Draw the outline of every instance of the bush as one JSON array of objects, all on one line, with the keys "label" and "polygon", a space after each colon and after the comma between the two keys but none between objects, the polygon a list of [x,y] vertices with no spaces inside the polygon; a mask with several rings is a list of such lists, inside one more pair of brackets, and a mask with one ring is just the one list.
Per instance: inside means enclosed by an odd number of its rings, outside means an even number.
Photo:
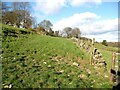
[{"label": "bush", "polygon": [[108,46],[107,41],[105,40],[103,40],[102,44],[106,46]]}]

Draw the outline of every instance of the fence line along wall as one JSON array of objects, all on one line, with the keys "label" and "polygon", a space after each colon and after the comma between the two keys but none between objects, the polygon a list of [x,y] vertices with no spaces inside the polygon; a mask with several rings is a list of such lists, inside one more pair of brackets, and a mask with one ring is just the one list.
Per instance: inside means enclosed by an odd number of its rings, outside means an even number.
[{"label": "fence line along wall", "polygon": [[96,48],[95,47],[94,43],[95,45],[95,38],[93,38],[93,40],[88,39],[84,40],[86,39],[80,39],[72,37],[71,40],[73,40],[77,45],[78,46],[86,51],[86,53],[89,53],[90,55],[90,64],[93,65],[106,68],[106,64],[105,60],[104,60],[102,55],[100,51]]},{"label": "fence line along wall", "polygon": [[[86,51],[86,53],[89,53],[90,55],[90,64],[93,65],[102,67],[106,69],[106,65],[107,65],[103,57],[101,52],[96,48],[95,47],[94,42],[95,44],[95,40],[93,37],[93,40],[91,40],[87,39],[89,40],[79,39],[73,37],[71,38],[77,45],[78,46]],[[111,75],[110,76],[110,80],[112,84],[119,84],[120,82],[120,59],[119,57],[117,61],[116,59],[117,55],[120,55],[120,53],[117,53],[113,52],[112,54],[111,67],[111,71],[110,69]]]},{"label": "fence line along wall", "polygon": [[[112,54],[111,67],[110,73],[111,72],[110,78],[110,82],[115,85],[119,84],[120,82],[120,62],[119,58],[115,58],[119,56],[117,55],[120,55],[120,53],[117,53],[113,52]],[[117,59],[118,59],[118,60],[117,61]]]}]

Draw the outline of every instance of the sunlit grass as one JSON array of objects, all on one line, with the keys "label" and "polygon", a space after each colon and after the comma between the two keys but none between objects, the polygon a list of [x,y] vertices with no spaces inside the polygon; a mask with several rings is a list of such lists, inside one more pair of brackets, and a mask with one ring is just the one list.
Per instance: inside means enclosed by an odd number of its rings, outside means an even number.
[{"label": "sunlit grass", "polygon": [[[99,76],[97,69],[94,68],[94,66],[90,66],[89,63],[89,59],[90,55],[80,48],[70,40],[65,38],[59,37],[54,37],[43,35],[39,35],[32,33],[33,34],[29,33],[23,35],[26,37],[22,37],[23,34],[16,34],[17,36],[18,37],[10,36],[3,36],[5,35],[3,32],[2,49],[2,80],[4,85],[9,85],[11,84],[13,88],[18,88],[22,87],[27,88],[31,87],[34,88],[59,88],[57,87],[64,88],[76,88],[74,87],[81,88],[88,88],[92,87],[97,88],[104,87],[102,88],[110,87],[112,87],[111,86],[108,79],[104,78],[104,74],[102,77],[102,72]],[[105,59],[108,64],[108,67],[110,67],[110,63],[109,61],[111,52],[109,51],[104,50],[101,48],[99,48]],[[9,27],[5,26],[3,27],[4,31],[7,27],[7,31],[8,30],[12,28],[16,32],[17,28]],[[90,69],[92,73],[90,75],[87,71],[87,69]],[[79,64],[79,66],[77,66],[73,65],[74,62]],[[82,73],[83,77],[81,79],[80,76]],[[83,61],[82,59],[83,56]]]}]

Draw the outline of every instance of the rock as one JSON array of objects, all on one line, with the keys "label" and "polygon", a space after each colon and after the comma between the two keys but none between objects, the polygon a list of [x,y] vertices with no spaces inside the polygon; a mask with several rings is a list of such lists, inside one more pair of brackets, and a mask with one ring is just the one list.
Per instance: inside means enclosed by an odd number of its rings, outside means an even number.
[{"label": "rock", "polygon": [[84,74],[81,74],[77,77],[80,77],[82,79],[88,77]]},{"label": "rock", "polygon": [[58,71],[62,73],[65,71],[63,70]]},{"label": "rock", "polygon": [[10,84],[9,87],[10,88],[13,86]]},{"label": "rock", "polygon": [[46,64],[48,63],[44,62],[42,63]]},{"label": "rock", "polygon": [[98,55],[94,55],[94,57],[98,59],[99,56]]},{"label": "rock", "polygon": [[68,83],[71,84],[72,84],[72,82]]},{"label": "rock", "polygon": [[74,37],[71,38],[71,40],[75,41],[73,42],[78,42],[78,39]]},{"label": "rock", "polygon": [[12,88],[12,87],[11,83],[10,85],[5,85],[4,88]]},{"label": "rock", "polygon": [[105,74],[104,77],[108,78],[108,75]]},{"label": "rock", "polygon": [[73,65],[78,66],[79,66],[79,64],[75,62],[74,61]]},{"label": "rock", "polygon": [[104,63],[99,63],[98,66],[104,66]]},{"label": "rock", "polygon": [[67,76],[69,77],[71,75],[68,74]]},{"label": "rock", "polygon": [[8,88],[10,86],[6,85],[5,84],[4,88]]},{"label": "rock", "polygon": [[54,73],[57,74],[58,74],[58,75],[63,73],[64,71],[65,70],[61,70]]},{"label": "rock", "polygon": [[49,68],[52,66],[50,65],[46,66]]},{"label": "rock", "polygon": [[91,71],[89,69],[85,70],[89,73],[87,74],[91,74]]},{"label": "rock", "polygon": [[97,81],[94,80],[90,83],[95,83]]}]

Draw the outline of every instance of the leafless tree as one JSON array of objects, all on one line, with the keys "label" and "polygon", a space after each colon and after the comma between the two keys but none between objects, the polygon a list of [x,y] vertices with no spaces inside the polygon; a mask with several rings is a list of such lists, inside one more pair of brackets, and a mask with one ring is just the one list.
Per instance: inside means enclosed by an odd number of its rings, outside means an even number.
[{"label": "leafless tree", "polygon": [[67,34],[67,37],[71,37],[72,28],[70,27],[66,27],[62,30]]},{"label": "leafless tree", "polygon": [[72,36],[77,38],[80,37],[81,33],[79,28],[76,27],[72,29]]},{"label": "leafless tree", "polygon": [[38,25],[39,27],[43,27],[45,30],[49,32],[50,28],[51,29],[53,25],[49,20],[45,20],[41,21]]},{"label": "leafless tree", "polygon": [[7,9],[7,5],[5,4],[3,4],[4,8],[3,6],[3,11],[5,11],[3,15],[2,20],[4,24],[8,24],[8,23],[12,25],[15,25],[19,27],[21,26],[25,28],[29,28],[32,27],[33,22],[33,18],[30,13],[30,3],[28,2],[14,2],[11,4],[11,8],[13,8],[8,11],[5,9]]}]

